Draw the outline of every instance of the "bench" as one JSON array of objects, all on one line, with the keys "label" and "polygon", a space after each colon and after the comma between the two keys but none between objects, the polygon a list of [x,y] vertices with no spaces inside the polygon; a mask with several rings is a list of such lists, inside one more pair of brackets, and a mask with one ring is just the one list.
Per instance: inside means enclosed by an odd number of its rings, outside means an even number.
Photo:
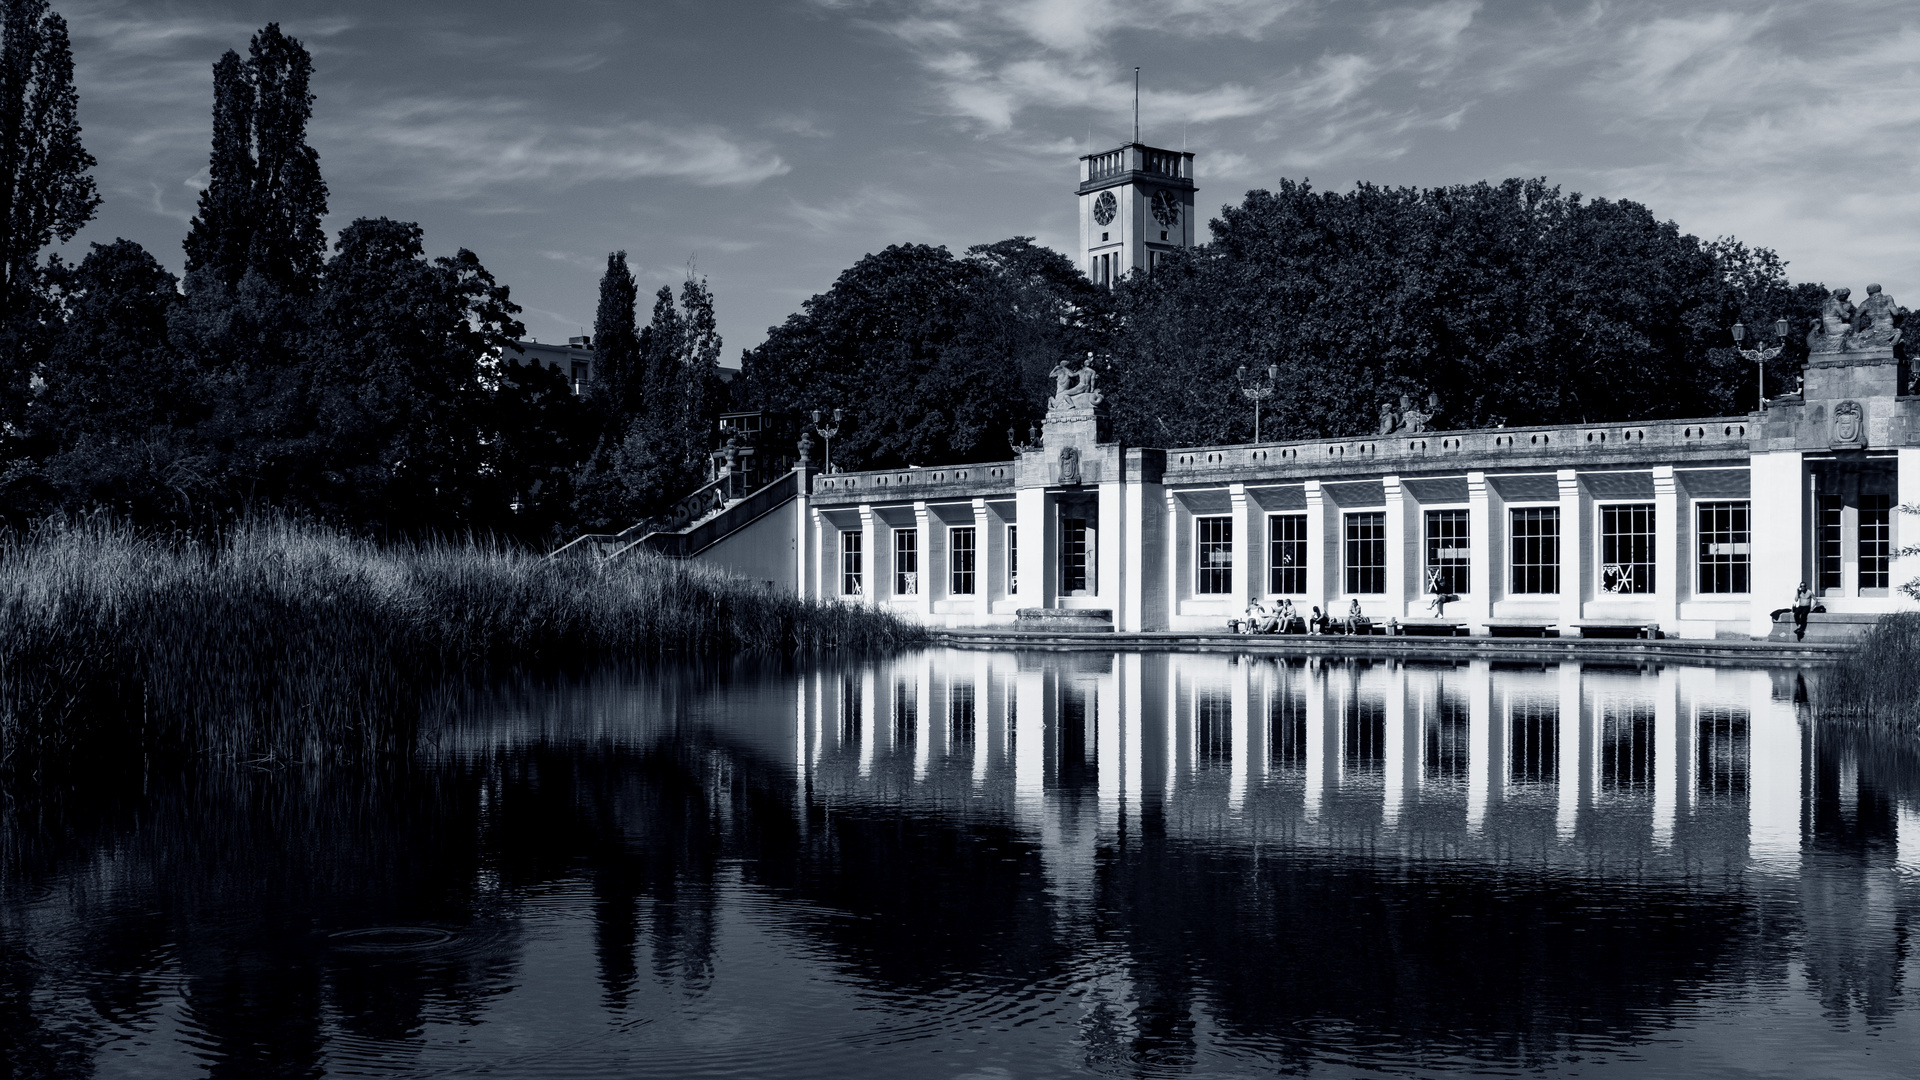
[{"label": "bench", "polygon": [[1657,622],[1638,622],[1630,620],[1595,620],[1576,623],[1582,638],[1629,638],[1654,640],[1663,637]]},{"label": "bench", "polygon": [[1469,624],[1463,621],[1428,618],[1409,618],[1400,622],[1402,636],[1469,636]]},{"label": "bench", "polygon": [[1490,636],[1503,637],[1536,637],[1540,638],[1559,637],[1557,623],[1532,620],[1506,619],[1495,619],[1488,622]]}]

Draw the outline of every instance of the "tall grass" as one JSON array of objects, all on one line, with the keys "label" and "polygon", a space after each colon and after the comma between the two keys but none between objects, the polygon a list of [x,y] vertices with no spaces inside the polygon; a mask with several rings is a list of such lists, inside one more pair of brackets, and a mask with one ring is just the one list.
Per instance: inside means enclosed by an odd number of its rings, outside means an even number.
[{"label": "tall grass", "polygon": [[1819,715],[1827,719],[1920,734],[1920,614],[1904,613],[1884,615],[1856,650],[1825,678],[1818,704]]},{"label": "tall grass", "polygon": [[787,653],[810,649],[882,650],[918,641],[920,631],[887,615],[856,607],[808,603],[702,565],[635,552],[615,562],[553,561],[483,540],[385,545],[287,521],[252,521],[213,544],[149,537],[102,520],[51,524],[26,537],[0,540],[0,768],[88,752],[116,751],[305,760],[405,744],[431,695],[492,671],[582,667],[613,661]]}]

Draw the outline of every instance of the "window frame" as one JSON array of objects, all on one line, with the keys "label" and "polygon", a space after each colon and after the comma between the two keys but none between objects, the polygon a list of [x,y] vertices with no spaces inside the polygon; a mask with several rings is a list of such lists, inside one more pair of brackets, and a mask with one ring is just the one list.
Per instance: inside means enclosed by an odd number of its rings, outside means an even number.
[{"label": "window frame", "polygon": [[[1711,596],[1751,596],[1752,550],[1751,499],[1741,500],[1700,500],[1694,502],[1696,594]],[[1745,551],[1728,551],[1726,563],[1709,563],[1710,547],[1717,543],[1724,543]],[[1724,509],[1730,513],[1727,529],[1708,528],[1706,514]],[[1743,584],[1744,588],[1715,588],[1720,575],[1719,567],[1724,567],[1728,585]],[[1732,524],[1731,513],[1742,515],[1743,527],[1735,529]],[[1726,536],[1725,540],[1712,540],[1718,536]]]},{"label": "window frame", "polygon": [[893,528],[893,569],[894,596],[918,596],[920,580],[919,568],[918,527]]},{"label": "window frame", "polygon": [[864,531],[859,529],[849,530],[842,529],[840,533],[841,583],[840,596],[864,596]]},{"label": "window frame", "polygon": [[[949,595],[958,596],[977,596],[978,577],[977,570],[977,529],[974,525],[948,526]],[[965,540],[964,547],[960,541],[964,534]]]},{"label": "window frame", "polygon": [[[1517,596],[1559,596],[1564,585],[1560,579],[1561,545],[1563,532],[1559,505],[1508,506],[1509,594]],[[1519,526],[1523,519],[1542,526],[1549,521],[1553,524],[1551,534],[1539,530],[1523,533]],[[1522,544],[1532,543],[1535,558],[1523,559]]]},{"label": "window frame", "polygon": [[[1892,527],[1895,498],[1889,494],[1862,492],[1858,497],[1856,536],[1857,581],[1856,594],[1863,597],[1880,597],[1889,595],[1891,587]],[[1870,538],[1870,530],[1878,534]],[[1870,500],[1878,504],[1869,506]]]},{"label": "window frame", "polygon": [[[1386,512],[1382,510],[1359,510],[1343,512],[1341,516],[1343,595],[1385,595],[1387,591],[1387,544]],[[1356,526],[1364,523],[1373,527],[1374,536],[1356,535]],[[1360,554],[1377,555],[1377,561],[1360,561],[1355,557]],[[1380,587],[1371,589],[1364,586],[1376,583]]]},{"label": "window frame", "polygon": [[[1595,503],[1596,566],[1600,577],[1594,584],[1596,597],[1623,596],[1647,596],[1657,592],[1659,575],[1657,503],[1641,499]],[[1622,538],[1644,538],[1645,561],[1622,561],[1609,557],[1609,543],[1614,544],[1613,553],[1617,556]],[[1645,516],[1645,530],[1608,533],[1609,517],[1642,512]],[[1630,569],[1623,579],[1634,587],[1614,590],[1607,588],[1607,568],[1616,564]],[[1645,571],[1642,583],[1640,569]]]},{"label": "window frame", "polygon": [[[1268,515],[1269,565],[1269,594],[1304,597],[1307,593],[1310,554],[1307,536],[1307,515],[1303,513],[1274,513]],[[1298,589],[1288,589],[1286,585],[1297,583],[1292,579],[1297,579]],[[1297,536],[1285,537],[1283,533],[1297,531]],[[1283,547],[1295,549],[1283,553]],[[1289,556],[1293,556],[1293,562],[1286,561]]]},{"label": "window frame", "polygon": [[1005,562],[1007,577],[1007,596],[1018,596],[1019,556],[1017,522],[1005,525]]},{"label": "window frame", "polygon": [[[1233,591],[1234,550],[1233,519],[1230,515],[1195,515],[1193,519],[1194,529],[1194,594],[1208,596],[1231,595]],[[1224,557],[1210,563],[1209,555]],[[1215,535],[1209,540],[1207,532],[1213,530]]]},{"label": "window frame", "polygon": [[[1458,595],[1470,594],[1472,581],[1471,562],[1471,514],[1469,508],[1453,507],[1424,509],[1422,521],[1423,535],[1422,549],[1424,562],[1421,583],[1421,595],[1432,595],[1433,572],[1440,570],[1442,588],[1447,592]],[[1453,550],[1467,553],[1441,561],[1441,565],[1436,566],[1436,552],[1442,550],[1441,541],[1451,541]],[[1442,519],[1450,526],[1459,526],[1457,535],[1437,536],[1434,527],[1437,519]]]}]

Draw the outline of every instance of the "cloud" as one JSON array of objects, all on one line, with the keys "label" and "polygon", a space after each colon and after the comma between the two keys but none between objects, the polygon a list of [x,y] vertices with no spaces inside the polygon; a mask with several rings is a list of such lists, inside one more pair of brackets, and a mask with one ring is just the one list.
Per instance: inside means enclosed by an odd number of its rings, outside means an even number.
[{"label": "cloud", "polygon": [[671,179],[706,187],[746,187],[791,171],[791,166],[767,147],[711,125],[674,126],[645,120],[610,120],[594,123],[552,121],[527,102],[505,98],[409,97],[381,103],[318,127],[315,143],[356,169],[395,174],[410,190],[457,198],[497,187],[534,184],[555,188],[611,180]]}]

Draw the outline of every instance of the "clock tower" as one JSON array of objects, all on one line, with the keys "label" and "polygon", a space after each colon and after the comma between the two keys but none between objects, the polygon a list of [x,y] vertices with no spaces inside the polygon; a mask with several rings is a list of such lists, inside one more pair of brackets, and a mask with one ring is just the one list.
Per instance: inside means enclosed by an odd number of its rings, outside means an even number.
[{"label": "clock tower", "polygon": [[1193,153],[1151,148],[1136,141],[1113,150],[1081,157],[1079,193],[1082,236],[1082,269],[1096,284],[1107,285],[1131,271],[1151,272],[1168,252],[1191,247],[1195,243]]}]

